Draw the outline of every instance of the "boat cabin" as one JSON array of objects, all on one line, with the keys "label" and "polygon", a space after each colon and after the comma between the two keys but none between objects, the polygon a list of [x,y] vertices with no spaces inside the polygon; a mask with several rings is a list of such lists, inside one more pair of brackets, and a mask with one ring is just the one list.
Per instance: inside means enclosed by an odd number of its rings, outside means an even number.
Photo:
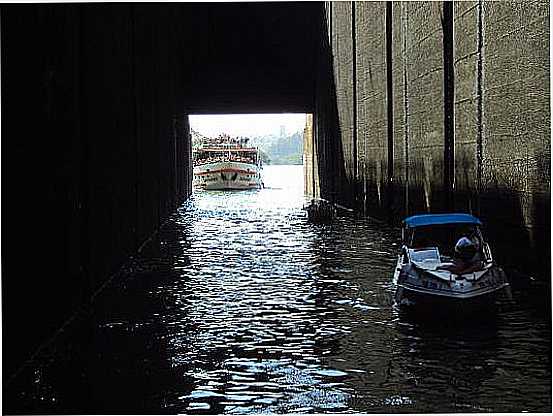
[{"label": "boat cabin", "polygon": [[489,248],[483,237],[481,230],[482,224],[479,219],[469,214],[454,213],[452,214],[435,214],[417,215],[406,218],[403,222],[402,237],[404,247],[409,249],[411,261],[425,263],[439,263],[451,261],[453,257],[456,243],[463,237],[470,239],[476,247],[480,258],[486,261],[491,261],[491,256]]}]

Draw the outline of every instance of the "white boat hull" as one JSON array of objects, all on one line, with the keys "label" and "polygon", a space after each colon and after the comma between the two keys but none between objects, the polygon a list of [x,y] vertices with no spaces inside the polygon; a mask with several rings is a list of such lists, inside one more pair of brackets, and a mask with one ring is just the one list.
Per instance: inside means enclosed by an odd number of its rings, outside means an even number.
[{"label": "white boat hull", "polygon": [[208,190],[236,190],[257,189],[262,188],[262,184],[260,168],[256,165],[247,163],[230,161],[220,161],[199,165],[194,167],[193,172],[193,183],[195,187]]},{"label": "white boat hull", "polygon": [[454,274],[448,271],[423,270],[407,265],[403,265],[400,257],[394,275],[394,282],[397,286],[396,295],[396,302],[401,306],[406,298],[408,304],[414,299],[429,301],[447,301],[465,301],[481,299],[489,300],[508,288],[509,284],[503,270],[499,267],[490,264],[485,270],[477,272],[459,275]]}]

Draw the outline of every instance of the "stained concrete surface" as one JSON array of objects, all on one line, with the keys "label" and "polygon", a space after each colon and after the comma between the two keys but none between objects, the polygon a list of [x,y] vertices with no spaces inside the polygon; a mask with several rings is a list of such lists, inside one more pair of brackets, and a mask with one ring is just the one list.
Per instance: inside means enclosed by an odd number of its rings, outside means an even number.
[{"label": "stained concrete surface", "polygon": [[[317,90],[317,100],[326,101],[334,88],[337,106],[335,121],[324,137],[336,137],[342,144],[343,168],[332,170],[338,178],[321,183],[321,193],[381,218],[397,221],[406,215],[452,209],[477,214],[485,221],[498,258],[525,272],[547,280],[550,275],[550,156],[549,2],[473,2],[453,2],[452,23],[447,22],[443,2],[394,2],[388,9],[383,2],[326,2],[326,27],[329,34],[319,37],[331,39],[329,47],[332,58],[332,81]],[[446,118],[451,116],[446,99],[453,94],[454,144],[451,151],[446,150]],[[453,45],[447,45],[444,28],[453,24]],[[453,62],[444,61],[444,49],[452,46],[454,51]],[[444,74],[451,70],[455,80],[445,87]],[[454,159],[453,175],[446,164],[449,157]],[[386,94],[385,82],[392,82],[392,95]],[[386,133],[389,120],[393,121],[393,134]],[[392,38],[391,51],[386,50],[386,37]],[[390,13],[391,27],[386,27],[386,13]],[[387,169],[389,155],[393,160],[393,169]],[[319,173],[324,176],[325,166],[322,162]],[[322,143],[316,151],[329,148]],[[353,166],[358,160],[357,176]],[[384,101],[394,104],[385,108]]]}]

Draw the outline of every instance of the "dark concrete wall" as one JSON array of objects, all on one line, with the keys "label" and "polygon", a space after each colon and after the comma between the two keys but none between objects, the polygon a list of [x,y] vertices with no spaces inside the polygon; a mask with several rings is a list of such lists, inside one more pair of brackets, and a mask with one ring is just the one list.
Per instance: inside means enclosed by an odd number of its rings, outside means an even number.
[{"label": "dark concrete wall", "polygon": [[338,195],[341,202],[366,210],[371,215],[395,221],[410,214],[453,210],[471,212],[484,218],[498,258],[529,273],[550,276],[550,161],[549,8],[547,2],[492,2],[475,1],[450,3],[432,2],[362,2],[327,2],[327,24],[338,118],[332,138],[342,142],[344,179],[340,182],[321,184],[321,194]]},{"label": "dark concrete wall", "polygon": [[409,212],[422,211],[445,211],[443,176],[444,106],[443,56],[442,27],[440,19],[443,12],[441,3],[408,2],[403,5],[401,16],[404,20],[403,34],[406,38],[404,56],[404,71],[407,84],[405,89],[404,110],[407,115],[408,131],[406,137],[408,144],[407,161],[409,172],[409,180],[406,205]]},{"label": "dark concrete wall", "polygon": [[529,248],[529,254],[524,250],[513,250],[512,259],[530,268],[533,263],[550,273],[550,212],[551,150],[550,111],[549,2],[531,1],[532,2],[480,3],[482,23],[479,31],[482,37],[482,90],[480,94],[482,102],[482,117],[480,122],[475,121],[476,128],[482,130],[482,145],[479,211],[486,220],[495,222],[498,226],[492,230],[498,241],[505,245],[518,245]]},{"label": "dark concrete wall", "polygon": [[354,106],[353,87],[352,78],[354,74],[353,62],[352,25],[352,2],[337,2],[331,9],[334,28],[331,33],[332,39],[333,63],[336,88],[336,99],[338,111],[338,118],[340,129],[340,134],[346,174],[348,179],[351,183],[355,183],[355,174],[356,164],[354,148],[354,133],[353,128]]},{"label": "dark concrete wall", "polygon": [[[316,180],[315,184],[307,184],[307,188],[315,191],[310,192],[313,196],[335,201],[351,201],[353,194],[353,182],[351,176],[351,162],[346,166],[344,153],[350,152],[351,142],[351,135],[343,139],[340,128],[337,101],[337,92],[333,69],[333,46],[337,41],[332,30],[334,24],[332,8],[327,3],[325,8],[318,11],[317,15],[313,19],[316,24],[315,31],[316,35],[314,48],[316,52],[315,64],[313,74],[315,79],[313,95],[314,102],[313,121],[313,146],[308,146],[304,148],[306,158],[313,161],[309,166],[315,169],[314,173],[306,173],[308,179]],[[348,68],[345,68],[344,76],[348,77]],[[345,99],[346,94],[342,93],[341,99]],[[347,117],[343,110],[342,117]]]},{"label": "dark concrete wall", "polygon": [[[408,145],[409,143],[407,139],[409,133],[408,116],[406,109],[408,104],[406,100],[407,94],[407,89],[405,65],[406,46],[407,40],[405,32],[394,28],[401,28],[408,23],[404,14],[404,9],[407,5],[402,2],[393,2],[391,12],[392,30],[388,29],[386,33],[392,38],[391,56],[385,58],[387,62],[391,60],[391,74],[386,74],[387,78],[391,76],[392,90],[391,97],[387,96],[387,102],[391,99],[393,106],[393,112],[386,114],[386,123],[391,119],[393,123],[393,132],[387,134],[388,144],[392,149],[393,157],[393,174],[389,182],[391,198],[386,203],[378,205],[371,210],[372,215],[380,215],[384,217],[384,212],[388,211],[390,218],[399,217],[407,215],[409,182]],[[386,31],[385,27],[381,26],[374,30]],[[371,200],[371,194],[367,194],[367,199]],[[391,13],[387,8],[386,13]]]},{"label": "dark concrete wall", "polygon": [[[365,2],[357,2],[355,6],[356,19],[355,23],[358,55],[356,63],[357,93],[357,112],[358,186],[357,191],[362,200],[357,202],[357,206],[362,206],[364,210],[371,210],[385,203],[388,165],[387,154],[388,147],[387,138],[387,121],[386,32],[380,29],[385,26],[386,13],[386,3],[379,2],[372,5]],[[366,195],[372,195],[377,198],[366,199]]]},{"label": "dark concrete wall", "polygon": [[2,61],[2,303],[4,347],[4,377],[9,375],[78,308],[133,254],[191,192],[190,142],[187,114],[237,112],[313,112],[314,29],[322,4],[289,3],[161,4],[128,4],[3,5],[1,11]]},{"label": "dark concrete wall", "polygon": [[170,7],[153,11],[139,6],[74,6],[35,5],[2,7],[2,242],[2,302],[5,375],[9,373],[91,296],[190,193],[190,142],[186,115],[182,111],[183,86],[178,77],[185,67],[184,55],[168,53],[179,35],[178,11]]}]

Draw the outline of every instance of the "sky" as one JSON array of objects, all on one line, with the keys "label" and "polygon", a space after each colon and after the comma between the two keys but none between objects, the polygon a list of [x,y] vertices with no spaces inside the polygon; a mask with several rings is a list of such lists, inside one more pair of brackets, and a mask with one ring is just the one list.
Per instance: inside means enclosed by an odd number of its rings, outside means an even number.
[{"label": "sky", "polygon": [[285,126],[286,135],[292,134],[298,131],[303,131],[305,124],[305,114],[284,114],[238,114],[216,115],[190,115],[189,117],[191,128],[205,136],[212,137],[216,136],[221,133],[227,133],[233,136],[245,136],[249,137],[262,136],[271,134],[280,135],[280,126]]}]

